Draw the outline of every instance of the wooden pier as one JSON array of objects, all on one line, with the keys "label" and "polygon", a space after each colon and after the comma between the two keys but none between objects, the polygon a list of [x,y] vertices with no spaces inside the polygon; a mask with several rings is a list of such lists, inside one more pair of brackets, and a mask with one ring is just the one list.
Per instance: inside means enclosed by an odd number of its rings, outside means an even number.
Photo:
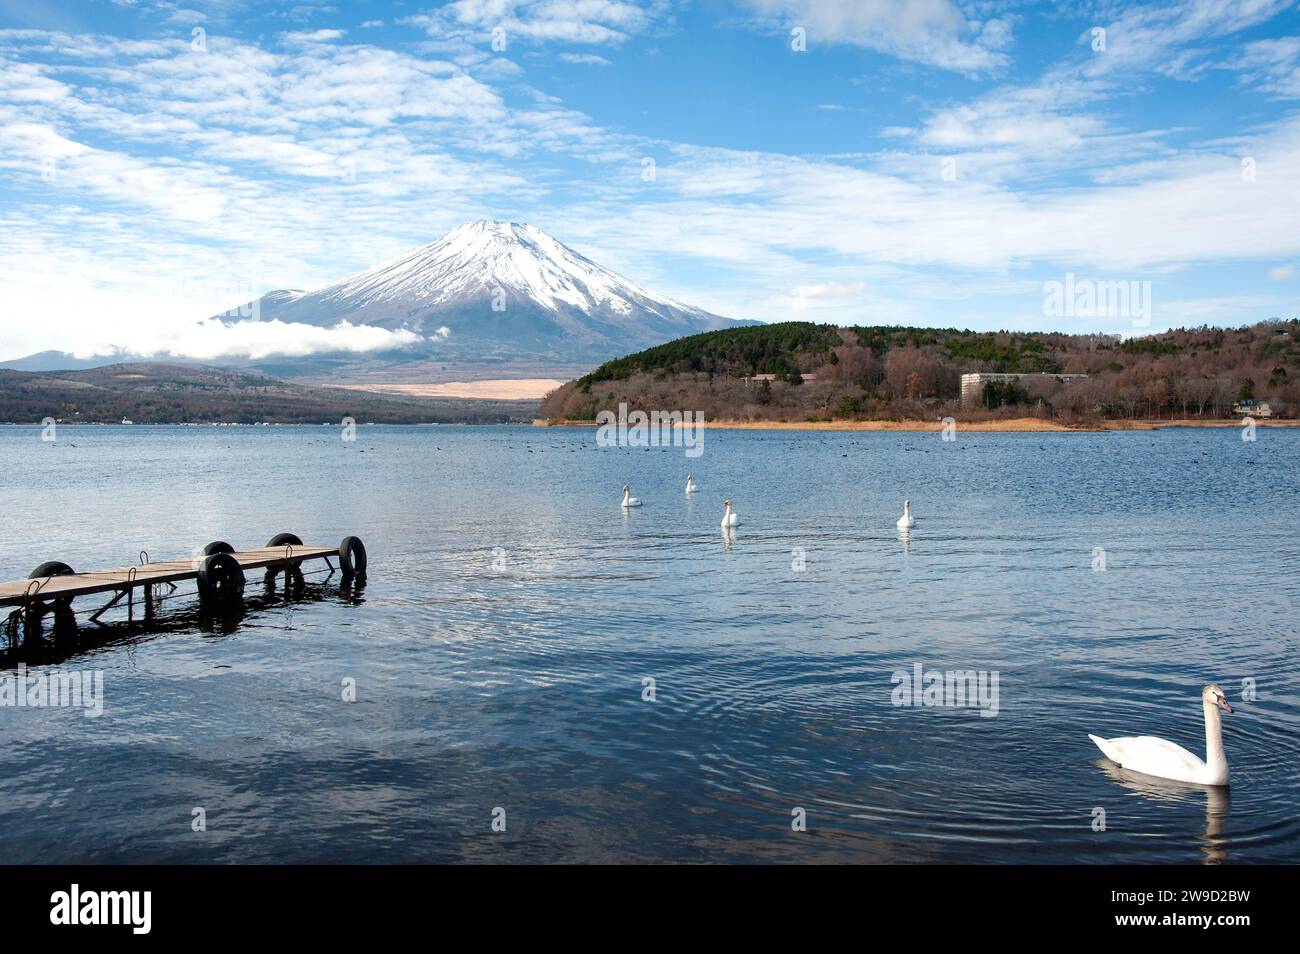
[{"label": "wooden pier", "polygon": [[286,582],[302,579],[302,563],[323,560],[333,573],[336,561],[343,578],[365,578],[367,557],[359,537],[347,537],[336,547],[306,546],[294,534],[278,534],[265,547],[240,551],[221,541],[208,544],[201,555],[194,558],[150,563],[147,553],[141,553],[137,565],[78,573],[66,564],[54,561],[39,565],[27,579],[0,583],[0,606],[16,606],[28,625],[38,624],[41,617],[51,612],[67,612],[77,597],[114,593],[111,600],[91,614],[90,619],[96,622],[101,614],[124,599],[132,606],[136,590],[142,588],[146,613],[150,611],[155,587],[166,585],[174,589],[179,582],[195,580],[201,604],[213,609],[226,608],[241,602],[247,571],[266,569],[268,583],[273,585],[275,576],[283,573]]}]

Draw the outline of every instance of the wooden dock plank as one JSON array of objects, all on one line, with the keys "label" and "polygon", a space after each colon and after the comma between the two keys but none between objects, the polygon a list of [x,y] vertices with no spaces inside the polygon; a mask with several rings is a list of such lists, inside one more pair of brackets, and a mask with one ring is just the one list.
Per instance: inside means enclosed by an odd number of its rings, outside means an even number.
[{"label": "wooden dock plank", "polygon": [[[191,559],[158,562],[127,567],[40,578],[35,581],[28,579],[0,583],[0,605],[22,605],[27,599],[28,590],[34,582],[42,582],[38,598],[47,599],[55,596],[72,597],[120,590],[129,586],[182,581],[196,578],[202,556]],[[280,546],[236,552],[230,555],[246,570],[282,565],[287,562],[305,561],[339,556],[339,547],[294,546],[290,549]]]}]

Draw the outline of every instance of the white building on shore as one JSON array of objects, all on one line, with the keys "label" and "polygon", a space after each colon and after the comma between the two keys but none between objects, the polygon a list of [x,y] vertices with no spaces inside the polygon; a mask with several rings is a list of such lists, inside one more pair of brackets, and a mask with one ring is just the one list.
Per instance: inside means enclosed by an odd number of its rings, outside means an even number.
[{"label": "white building on shore", "polygon": [[1272,418],[1272,407],[1266,402],[1250,399],[1245,399],[1238,402],[1233,408],[1233,414],[1239,416],[1247,416],[1261,418]]},{"label": "white building on shore", "polygon": [[1029,383],[1036,381],[1056,380],[1065,383],[1089,378],[1087,373],[1056,374],[1044,373],[991,373],[979,372],[963,374],[961,378],[961,404],[966,405],[974,405],[979,403],[982,397],[985,384],[991,381],[1004,382]]}]

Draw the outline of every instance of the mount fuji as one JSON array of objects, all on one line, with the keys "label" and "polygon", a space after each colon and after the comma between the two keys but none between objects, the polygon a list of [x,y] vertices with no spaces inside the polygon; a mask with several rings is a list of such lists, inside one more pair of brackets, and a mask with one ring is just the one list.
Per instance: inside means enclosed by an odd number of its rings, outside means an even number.
[{"label": "mount fuji", "polygon": [[461,363],[521,361],[536,367],[551,362],[565,368],[596,363],[690,334],[753,323],[728,319],[650,291],[579,254],[533,225],[481,220],[458,227],[436,241],[352,275],[339,283],[311,292],[273,290],[239,311],[259,318],[331,327],[341,322],[416,333],[422,342],[407,348],[374,356],[388,363],[423,359]]},{"label": "mount fuji", "polygon": [[[462,225],[441,238],[315,291],[279,289],[211,319],[226,324],[250,320],[333,328],[344,324],[404,332],[409,343],[377,350],[267,352],[259,358],[231,355],[208,362],[231,368],[249,368],[287,379],[327,383],[569,377],[586,372],[604,361],[687,335],[757,322],[731,320],[652,292],[579,254],[536,227],[527,224],[481,221]],[[122,362],[161,361],[200,363],[194,356],[171,352],[142,355],[121,352],[84,360],[62,352],[45,352],[1,364],[0,368],[34,371],[91,367]]]}]

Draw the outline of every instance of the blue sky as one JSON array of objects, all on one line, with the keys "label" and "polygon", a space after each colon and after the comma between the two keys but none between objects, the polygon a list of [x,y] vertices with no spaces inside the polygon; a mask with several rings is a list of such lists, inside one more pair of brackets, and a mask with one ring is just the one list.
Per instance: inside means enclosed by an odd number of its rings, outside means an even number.
[{"label": "blue sky", "polygon": [[[504,0],[272,4],[225,0],[0,1],[0,360],[51,347],[85,354],[117,347],[195,353],[200,319],[275,287],[316,288],[480,217],[530,222],[597,261],[657,290],[729,317],[1125,333],[1296,316],[1300,276],[1300,15],[1294,2],[1056,3],[863,0]],[[1045,282],[1122,282],[1149,290],[1149,314],[1057,315],[1045,308]],[[222,347],[238,351],[238,334],[224,334]]]}]

